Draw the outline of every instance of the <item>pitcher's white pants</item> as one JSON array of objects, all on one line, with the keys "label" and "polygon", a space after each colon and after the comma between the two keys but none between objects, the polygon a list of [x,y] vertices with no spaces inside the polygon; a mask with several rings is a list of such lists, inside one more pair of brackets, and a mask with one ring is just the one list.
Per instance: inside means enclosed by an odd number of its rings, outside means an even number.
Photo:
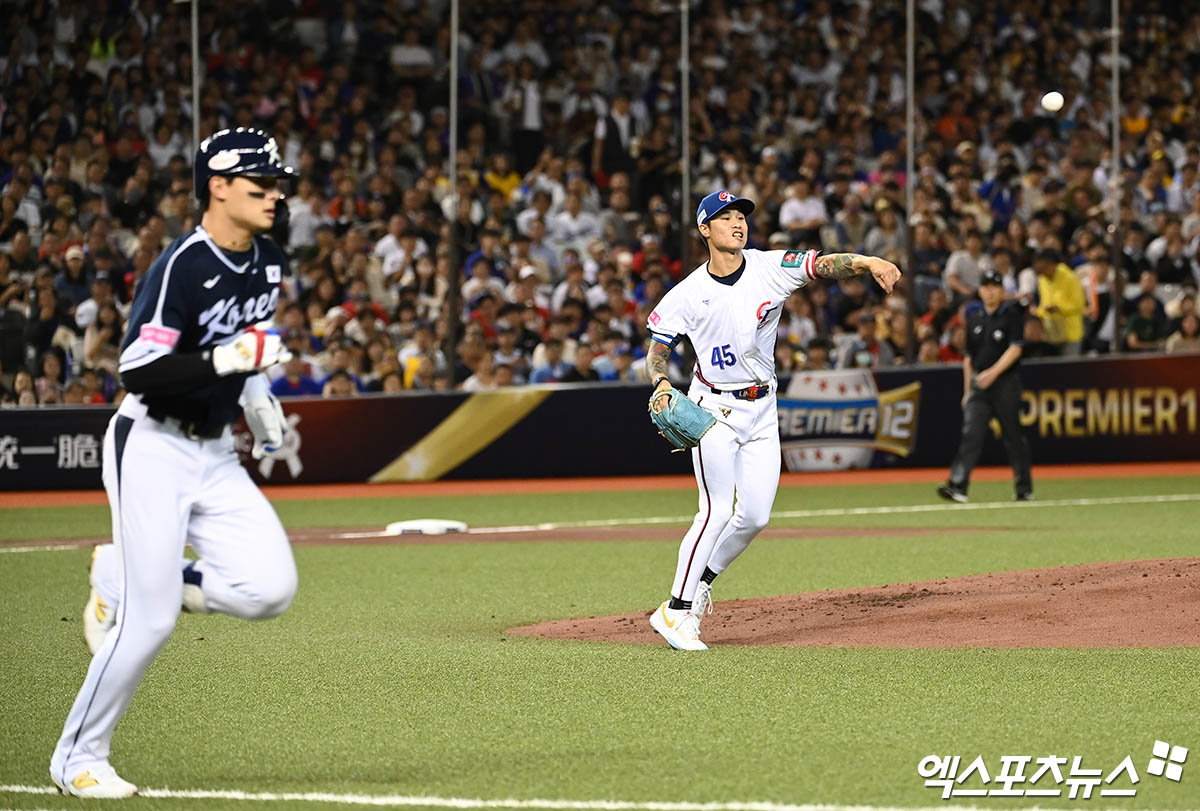
[{"label": "pitcher's white pants", "polygon": [[672,596],[687,601],[692,600],[705,566],[717,573],[723,572],[767,524],[778,487],[781,461],[775,392],[755,401],[739,400],[727,394],[718,395],[694,380],[688,396],[716,418],[717,422],[691,452],[699,491],[699,508],[692,525],[681,543]]},{"label": "pitcher's white pants", "polygon": [[51,761],[51,771],[64,785],[83,771],[108,759],[112,734],[149,665],[174,630],[181,607],[182,586],[181,567],[185,543],[191,543],[198,554],[206,609],[250,619],[275,617],[288,607],[297,588],[297,575],[288,540],[275,511],[238,461],[229,429],[220,439],[193,440],[146,416],[133,418],[119,412],[110,422],[104,440],[103,479],[112,511],[114,554],[97,558],[96,564],[114,568],[96,579],[120,585],[118,594],[105,597],[116,609],[115,625],[92,660]]}]

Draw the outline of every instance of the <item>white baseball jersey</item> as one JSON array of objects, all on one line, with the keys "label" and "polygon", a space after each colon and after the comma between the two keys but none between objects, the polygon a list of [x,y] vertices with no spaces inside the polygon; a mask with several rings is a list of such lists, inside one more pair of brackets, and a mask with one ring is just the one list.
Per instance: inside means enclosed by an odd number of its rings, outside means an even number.
[{"label": "white baseball jersey", "polygon": [[723,280],[715,278],[708,272],[707,261],[667,293],[648,318],[648,328],[655,340],[668,345],[685,333],[690,339],[697,355],[696,377],[713,387],[730,390],[773,383],[775,376],[774,352],[777,330],[785,301],[797,289],[816,279],[815,266],[818,251],[765,251],[745,249],[742,268]]}]

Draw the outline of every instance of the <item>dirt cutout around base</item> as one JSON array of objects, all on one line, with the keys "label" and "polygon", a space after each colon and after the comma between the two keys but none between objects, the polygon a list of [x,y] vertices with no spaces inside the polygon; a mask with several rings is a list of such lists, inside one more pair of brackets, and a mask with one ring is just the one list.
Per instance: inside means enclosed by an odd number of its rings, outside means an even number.
[{"label": "dirt cutout around base", "polygon": [[[720,601],[720,580],[716,582],[714,611],[702,623],[702,639],[711,646],[741,645],[881,647],[887,648],[1018,647],[1164,647],[1200,645],[1200,557],[1111,562],[965,576],[920,582],[752,599]],[[648,624],[649,611],[617,616],[558,620],[510,629],[509,633],[550,638],[666,645]]]}]

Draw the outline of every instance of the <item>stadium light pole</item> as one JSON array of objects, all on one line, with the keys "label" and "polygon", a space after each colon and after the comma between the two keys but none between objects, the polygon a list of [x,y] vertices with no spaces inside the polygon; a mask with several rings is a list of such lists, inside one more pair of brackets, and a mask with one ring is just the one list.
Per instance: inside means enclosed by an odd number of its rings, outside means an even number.
[{"label": "stadium light pole", "polygon": [[681,52],[679,69],[681,76],[681,207],[680,254],[682,266],[688,268],[689,229],[690,177],[690,87],[689,0],[680,0]]},{"label": "stadium light pole", "polygon": [[[190,154],[194,155],[199,148],[200,141],[199,128],[199,95],[200,91],[199,70],[199,36],[198,13],[199,0],[174,0],[175,5],[190,3],[191,8],[190,40],[192,60],[192,128],[193,140]],[[193,189],[193,197],[198,201],[198,190]]]},{"label": "stadium light pole", "polygon": [[1122,250],[1121,215],[1121,201],[1123,194],[1120,175],[1120,58],[1119,46],[1120,28],[1119,0],[1111,0],[1111,77],[1110,81],[1111,99],[1110,124],[1111,128],[1111,171],[1108,185],[1111,196],[1110,223],[1109,228],[1111,243],[1112,281],[1110,287],[1110,307],[1113,319],[1112,351],[1118,353],[1123,351],[1121,336],[1124,319],[1123,312],[1125,279],[1121,264]]},{"label": "stadium light pole", "polygon": [[199,23],[198,14],[199,0],[191,0],[191,41],[192,63],[192,120],[193,138],[192,149],[193,153],[199,148],[200,138],[199,122],[200,90],[199,33]]},{"label": "stadium light pole", "polygon": [[917,289],[916,281],[915,252],[912,229],[915,175],[915,141],[916,137],[915,116],[915,15],[914,0],[906,0],[906,119],[905,132],[906,154],[905,212],[907,233],[906,246],[906,274],[908,278],[907,308],[909,319],[909,333],[907,337],[905,352],[907,362],[911,364],[916,357],[915,336],[915,326],[917,313],[915,300]]},{"label": "stadium light pole", "polygon": [[450,9],[449,78],[449,136],[450,228],[450,237],[448,241],[449,283],[446,299],[447,319],[447,332],[444,352],[452,387],[455,381],[453,377],[457,359],[456,351],[461,305],[459,298],[460,277],[458,265],[458,251],[456,229],[458,206],[457,177],[457,146],[459,113],[458,106],[458,79],[459,0],[451,0]]}]

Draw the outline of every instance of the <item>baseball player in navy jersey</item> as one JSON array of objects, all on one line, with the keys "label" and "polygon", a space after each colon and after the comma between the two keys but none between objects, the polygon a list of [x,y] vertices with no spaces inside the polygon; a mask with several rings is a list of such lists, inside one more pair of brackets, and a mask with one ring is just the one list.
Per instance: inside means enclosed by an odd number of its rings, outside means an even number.
[{"label": "baseball player in navy jersey", "polygon": [[784,304],[793,291],[819,279],[842,279],[869,272],[888,294],[901,276],[897,266],[882,259],[844,253],[819,256],[817,251],[763,251],[745,248],[748,234],[747,216],[756,208],[752,201],[722,190],[704,197],[697,210],[697,226],[708,245],[710,258],[665,295],[647,319],[653,339],[646,358],[647,375],[654,383],[654,408],[662,408],[672,387],[666,372],[672,346],[687,334],[698,358],[687,396],[717,420],[691,452],[699,491],[699,509],[682,542],[670,595],[650,617],[651,626],[678,650],[707,650],[700,638],[701,619],[712,610],[711,585],[767,524],[779,481],[781,460],[777,414],[774,351],[777,329]]},{"label": "baseball player in navy jersey", "polygon": [[[180,610],[221,612],[249,619],[275,617],[286,609],[296,592],[297,574],[287,539],[276,513],[237,459],[230,427],[244,411],[255,440],[253,455],[260,457],[282,446],[285,418],[261,371],[287,358],[278,335],[257,325],[274,318],[284,260],[279,247],[261,235],[273,226],[279,179],[295,172],[282,164],[274,139],[259,131],[242,128],[217,132],[200,145],[195,162],[196,190],[203,216],[200,225],[174,242],[155,262],[137,289],[118,366],[127,394],[108,426],[103,453],[103,480],[111,507],[114,543],[96,548],[91,569],[91,594],[84,612],[85,639],[94,656],[51,760],[51,778],[63,793],[94,798],[129,797],[137,787],[119,776],[109,762],[111,737],[151,662],[172,633]],[[185,542],[199,554],[196,562],[184,559]]]}]

